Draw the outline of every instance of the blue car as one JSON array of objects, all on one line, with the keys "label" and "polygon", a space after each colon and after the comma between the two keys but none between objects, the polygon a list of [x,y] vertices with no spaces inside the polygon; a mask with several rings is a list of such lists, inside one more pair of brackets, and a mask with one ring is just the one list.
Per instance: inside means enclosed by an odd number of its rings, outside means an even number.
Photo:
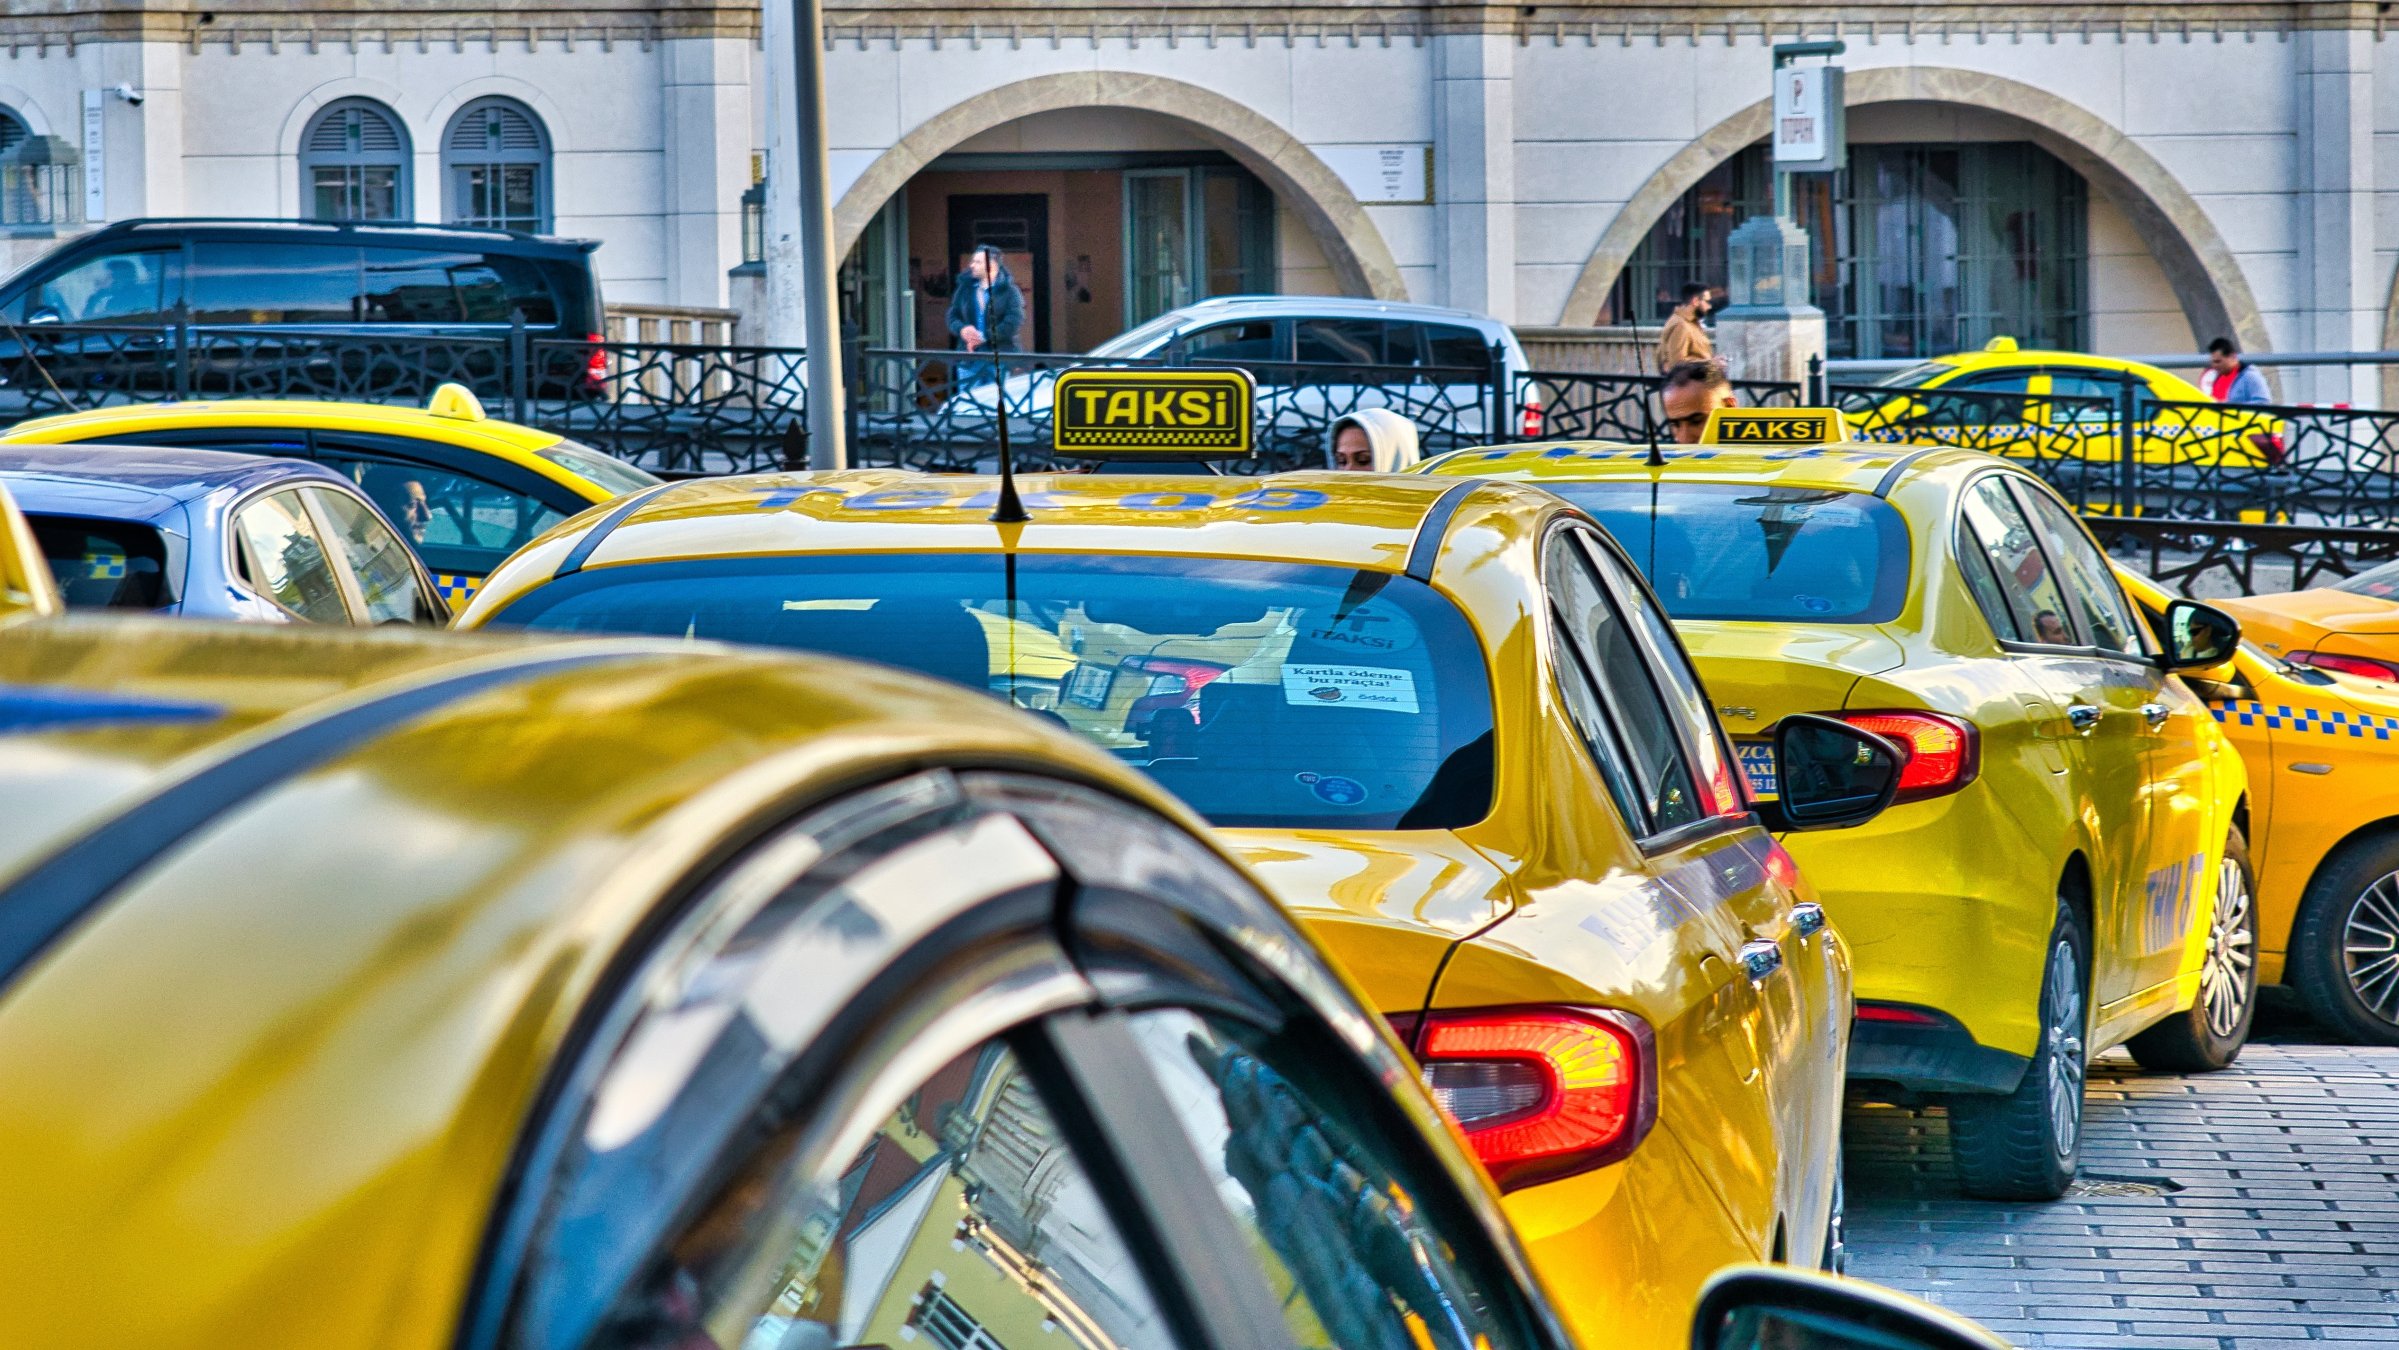
[{"label": "blue car", "polygon": [[253,622],[443,625],[450,616],[425,568],[387,518],[346,477],[304,461],[207,450],[0,446],[0,481],[27,516],[70,608],[114,608]]}]

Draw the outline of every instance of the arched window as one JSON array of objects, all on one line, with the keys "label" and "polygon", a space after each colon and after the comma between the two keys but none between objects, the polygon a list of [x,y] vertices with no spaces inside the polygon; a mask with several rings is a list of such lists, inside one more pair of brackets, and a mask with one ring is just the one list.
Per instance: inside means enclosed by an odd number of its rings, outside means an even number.
[{"label": "arched window", "polygon": [[404,125],[388,108],[370,99],[337,99],[318,112],[308,125],[301,142],[300,166],[303,209],[308,218],[323,220],[405,220],[413,217],[409,177],[409,144]]},{"label": "arched window", "polygon": [[0,155],[4,155],[14,148],[30,134],[30,127],[26,120],[12,108],[0,104]]},{"label": "arched window", "polygon": [[541,232],[551,228],[551,172],[549,139],[538,117],[515,100],[494,97],[472,101],[452,120],[442,143],[446,219],[454,223]]}]

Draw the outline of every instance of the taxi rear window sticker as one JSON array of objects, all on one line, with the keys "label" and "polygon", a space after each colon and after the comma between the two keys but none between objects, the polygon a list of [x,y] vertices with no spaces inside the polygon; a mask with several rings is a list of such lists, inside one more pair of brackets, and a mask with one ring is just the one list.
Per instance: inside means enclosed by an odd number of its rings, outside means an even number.
[{"label": "taxi rear window sticker", "polygon": [[1060,693],[1066,701],[1082,707],[1097,710],[1106,708],[1117,670],[1112,666],[1085,663],[1077,666],[1069,673]]},{"label": "taxi rear window sticker", "polygon": [[1337,775],[1322,775],[1311,772],[1302,772],[1294,775],[1295,781],[1309,788],[1313,795],[1332,806],[1352,806],[1364,803],[1369,795],[1365,786],[1354,779]]},{"label": "taxi rear window sticker", "polygon": [[1420,711],[1412,671],[1402,669],[1316,664],[1288,664],[1281,671],[1286,704],[1365,708],[1415,714]]}]

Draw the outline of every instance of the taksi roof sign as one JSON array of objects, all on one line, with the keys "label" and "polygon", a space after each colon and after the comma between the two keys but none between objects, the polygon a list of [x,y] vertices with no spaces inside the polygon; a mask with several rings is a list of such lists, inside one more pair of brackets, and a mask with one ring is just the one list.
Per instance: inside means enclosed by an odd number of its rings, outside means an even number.
[{"label": "taksi roof sign", "polygon": [[1240,370],[1073,369],[1059,374],[1053,396],[1053,450],[1060,455],[1112,459],[1244,458],[1253,453],[1255,385],[1248,372]]}]

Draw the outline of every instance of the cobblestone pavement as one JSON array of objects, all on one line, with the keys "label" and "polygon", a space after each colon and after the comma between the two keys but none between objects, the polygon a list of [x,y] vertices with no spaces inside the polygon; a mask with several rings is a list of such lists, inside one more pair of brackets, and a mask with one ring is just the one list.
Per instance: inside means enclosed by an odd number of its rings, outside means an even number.
[{"label": "cobblestone pavement", "polygon": [[1846,1163],[1852,1274],[1898,1288],[1971,1316],[2019,1346],[2098,1350],[2259,1350],[2311,1340],[2399,1348],[2399,1050],[2309,1045],[2286,1033],[2252,1047],[2225,1073],[2185,1077],[2144,1075],[2119,1050],[2093,1064],[2081,1180],[2068,1199],[2048,1205],[1963,1200],[1952,1183],[1946,1119],[1939,1111],[1856,1106],[1848,1113]]}]

